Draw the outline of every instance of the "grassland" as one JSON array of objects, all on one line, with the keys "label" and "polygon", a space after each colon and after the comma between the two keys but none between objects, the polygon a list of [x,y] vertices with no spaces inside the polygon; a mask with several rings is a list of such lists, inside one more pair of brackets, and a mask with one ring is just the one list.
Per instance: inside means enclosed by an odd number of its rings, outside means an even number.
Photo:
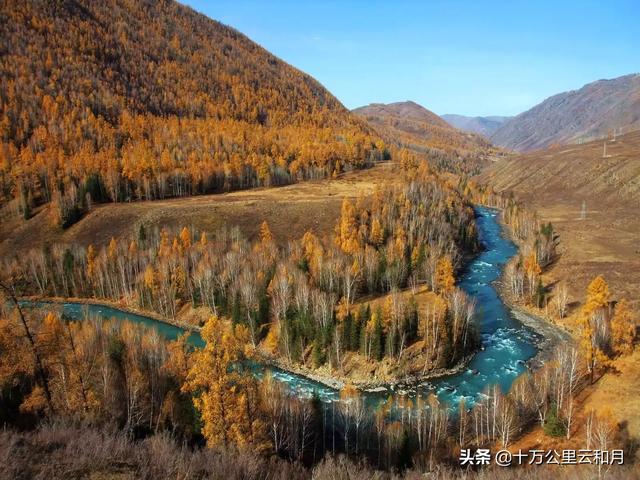
[{"label": "grassland", "polygon": [[[542,151],[508,157],[496,162],[480,176],[480,180],[493,186],[497,191],[511,192],[528,206],[536,210],[543,221],[551,221],[559,235],[559,258],[543,276],[544,283],[552,288],[559,282],[565,282],[569,288],[570,316],[562,324],[570,330],[575,321],[579,306],[584,299],[587,285],[595,276],[602,274],[609,285],[614,300],[629,299],[637,312],[640,307],[640,182],[640,132],[632,132],[607,143],[606,157],[602,140],[580,145],[557,147]],[[581,402],[583,411],[605,405],[611,408],[620,422],[632,437],[640,438],[640,403],[631,400],[640,390],[640,356],[637,352],[631,356],[617,361],[615,367],[586,392]],[[541,431],[535,431],[521,440],[530,448],[540,444]]]},{"label": "grassland", "polygon": [[[548,274],[548,283],[569,279],[570,302],[582,301],[588,282],[599,274],[603,274],[616,298],[626,298],[640,306],[640,210],[640,132],[634,132],[607,143],[607,157],[603,159],[603,141],[597,141],[582,145],[558,147],[543,151],[509,157],[498,161],[479,177],[499,191],[510,191],[539,213],[543,221],[551,221],[559,235],[559,259]],[[585,219],[581,218],[583,201],[585,205]]]},{"label": "grassland", "polygon": [[28,222],[4,212],[0,232],[0,256],[6,256],[49,243],[72,243],[106,245],[111,238],[137,234],[140,224],[150,229],[159,226],[177,227],[192,226],[197,230],[210,232],[224,225],[231,227],[237,225],[245,236],[252,239],[257,236],[261,222],[267,220],[276,240],[282,243],[291,238],[300,238],[308,229],[319,235],[332,232],[344,198],[354,198],[372,193],[378,185],[393,182],[397,174],[395,164],[389,162],[377,165],[370,169],[345,173],[335,179],[304,182],[276,188],[261,188],[221,194],[142,202],[101,204],[94,206],[91,212],[76,224],[65,230],[51,224],[47,207],[41,208]]}]

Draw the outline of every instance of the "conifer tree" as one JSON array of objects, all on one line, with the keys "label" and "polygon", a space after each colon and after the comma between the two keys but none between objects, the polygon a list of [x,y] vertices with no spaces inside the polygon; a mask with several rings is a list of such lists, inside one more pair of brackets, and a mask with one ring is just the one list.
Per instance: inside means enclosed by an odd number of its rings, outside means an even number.
[{"label": "conifer tree", "polygon": [[636,333],[636,326],[632,311],[627,300],[623,299],[616,304],[613,317],[611,321],[611,330],[612,350],[618,355],[623,355],[631,353],[634,348],[634,344]]}]

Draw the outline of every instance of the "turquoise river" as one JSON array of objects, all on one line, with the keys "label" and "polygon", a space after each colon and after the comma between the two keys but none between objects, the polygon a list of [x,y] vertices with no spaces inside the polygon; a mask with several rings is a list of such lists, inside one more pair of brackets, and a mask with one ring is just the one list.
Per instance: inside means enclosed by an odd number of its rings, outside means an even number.
[{"label": "turquoise river", "polygon": [[[378,389],[374,392],[365,392],[371,405],[392,394],[401,394],[411,398],[421,394],[436,393],[441,401],[455,406],[464,398],[467,405],[471,405],[481,396],[488,386],[499,384],[504,391],[508,390],[515,378],[527,369],[527,361],[535,355],[540,337],[533,331],[516,320],[501,299],[494,285],[508,260],[517,253],[517,248],[504,234],[498,220],[498,211],[484,207],[476,207],[476,221],[483,251],[467,265],[457,285],[477,301],[475,323],[481,337],[481,347],[468,364],[458,373],[425,381],[415,386],[396,391]],[[80,320],[87,314],[103,318],[134,322],[155,330],[163,337],[173,340],[184,333],[183,329],[151,318],[100,305],[73,303],[63,303],[62,307],[65,317]],[[259,364],[251,364],[251,370],[259,377],[269,370],[274,378],[285,383],[292,393],[302,396],[318,395],[325,403],[338,399],[339,394],[336,390],[302,376],[273,367]],[[204,345],[199,333],[192,333],[188,340],[196,347]],[[32,307],[46,307],[46,302],[23,302]]]}]

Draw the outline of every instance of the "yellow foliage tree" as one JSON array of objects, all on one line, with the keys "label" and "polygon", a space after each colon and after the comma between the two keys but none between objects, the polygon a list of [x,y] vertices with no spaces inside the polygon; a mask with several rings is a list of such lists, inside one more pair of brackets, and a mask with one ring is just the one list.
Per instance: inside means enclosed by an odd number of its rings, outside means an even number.
[{"label": "yellow foliage tree", "polygon": [[210,448],[222,446],[250,447],[259,450],[267,449],[264,425],[258,414],[257,401],[253,381],[230,367],[243,358],[243,347],[248,341],[248,332],[246,327],[240,326],[233,327],[230,323],[213,316],[206,323],[202,329],[201,336],[206,343],[205,347],[192,353],[193,359],[183,390],[194,394],[194,404],[200,413],[203,424],[202,432]]},{"label": "yellow foliage tree", "polygon": [[185,251],[189,249],[191,245],[191,235],[187,227],[183,227],[183,228],[180,233],[180,238],[182,246],[182,247]]},{"label": "yellow foliage tree", "polygon": [[587,297],[579,317],[579,325],[581,333],[580,343],[580,347],[586,361],[591,380],[593,383],[596,366],[601,365],[606,366],[609,361],[604,351],[607,339],[603,337],[606,309],[609,305],[610,295],[609,289],[607,284],[603,277],[599,275],[590,283],[587,289]]},{"label": "yellow foliage tree", "polygon": [[117,257],[117,243],[114,237],[112,237],[109,244],[108,249],[108,257],[111,261],[115,261]]},{"label": "yellow foliage tree", "polygon": [[384,230],[381,224],[379,219],[377,217],[372,220],[370,234],[370,242],[376,246],[380,246],[384,240]]},{"label": "yellow foliage tree", "polygon": [[453,271],[453,267],[451,261],[448,257],[443,257],[438,262],[436,269],[436,289],[438,293],[449,294],[453,289],[455,285],[455,279]]},{"label": "yellow foliage tree", "polygon": [[280,339],[280,329],[278,321],[273,321],[270,325],[269,330],[263,344],[265,350],[271,354],[277,353],[279,343]]},{"label": "yellow foliage tree", "polygon": [[201,248],[207,247],[206,246],[208,242],[207,236],[205,232],[202,232],[201,235],[199,243],[200,243]]},{"label": "yellow foliage tree", "polygon": [[346,254],[354,254],[358,249],[358,232],[355,209],[353,205],[349,200],[345,198],[342,204],[341,215],[339,224],[336,227],[336,243]]},{"label": "yellow foliage tree", "polygon": [[262,243],[268,243],[273,241],[273,236],[271,231],[266,221],[263,221],[260,227],[260,238]]},{"label": "yellow foliage tree", "polygon": [[612,348],[615,353],[619,355],[629,354],[633,351],[636,329],[633,313],[627,300],[623,299],[616,305],[613,317],[611,321],[611,334]]},{"label": "yellow foliage tree", "polygon": [[96,262],[96,254],[94,246],[90,244],[87,249],[87,275],[90,280],[93,280],[95,274]]},{"label": "yellow foliage tree", "polygon": [[533,295],[536,285],[536,280],[538,276],[542,271],[537,259],[537,255],[535,249],[533,249],[530,254],[526,256],[524,262],[524,266],[525,272],[527,276],[530,295]]},{"label": "yellow foliage tree", "polygon": [[602,276],[600,274],[590,283],[587,289],[587,297],[584,308],[584,312],[588,314],[592,314],[595,312],[608,306],[610,299],[610,294],[608,285]]}]

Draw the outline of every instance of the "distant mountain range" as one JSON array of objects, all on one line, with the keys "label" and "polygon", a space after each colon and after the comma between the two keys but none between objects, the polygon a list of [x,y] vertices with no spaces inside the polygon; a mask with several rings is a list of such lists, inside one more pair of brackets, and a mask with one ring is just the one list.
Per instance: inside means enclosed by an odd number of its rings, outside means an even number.
[{"label": "distant mountain range", "polygon": [[454,114],[446,114],[441,116],[441,118],[454,127],[465,132],[476,133],[484,136],[488,138],[506,122],[512,118],[507,116],[480,116],[472,117]]},{"label": "distant mountain range", "polygon": [[419,156],[426,156],[435,168],[456,173],[475,174],[486,165],[489,153],[494,150],[488,140],[479,135],[461,131],[453,127],[433,112],[412,101],[387,104],[376,103],[355,109],[353,113],[364,118],[367,122],[387,144],[412,151]]},{"label": "distant mountain range", "polygon": [[632,74],[608,80],[600,80],[588,84],[577,90],[562,93],[552,96],[529,110],[518,115],[506,122],[491,135],[490,139],[494,144],[518,151],[529,151],[544,148],[554,144],[577,143],[603,137],[615,130],[624,132],[640,129],[640,74]]},{"label": "distant mountain range", "polygon": [[487,142],[474,135],[462,132],[452,126],[436,114],[412,101],[406,101],[387,104],[375,103],[355,109],[351,112],[364,118],[387,142],[392,141],[406,147],[416,149],[433,148],[443,150],[457,150],[462,151],[473,150],[480,146],[486,146]]}]

